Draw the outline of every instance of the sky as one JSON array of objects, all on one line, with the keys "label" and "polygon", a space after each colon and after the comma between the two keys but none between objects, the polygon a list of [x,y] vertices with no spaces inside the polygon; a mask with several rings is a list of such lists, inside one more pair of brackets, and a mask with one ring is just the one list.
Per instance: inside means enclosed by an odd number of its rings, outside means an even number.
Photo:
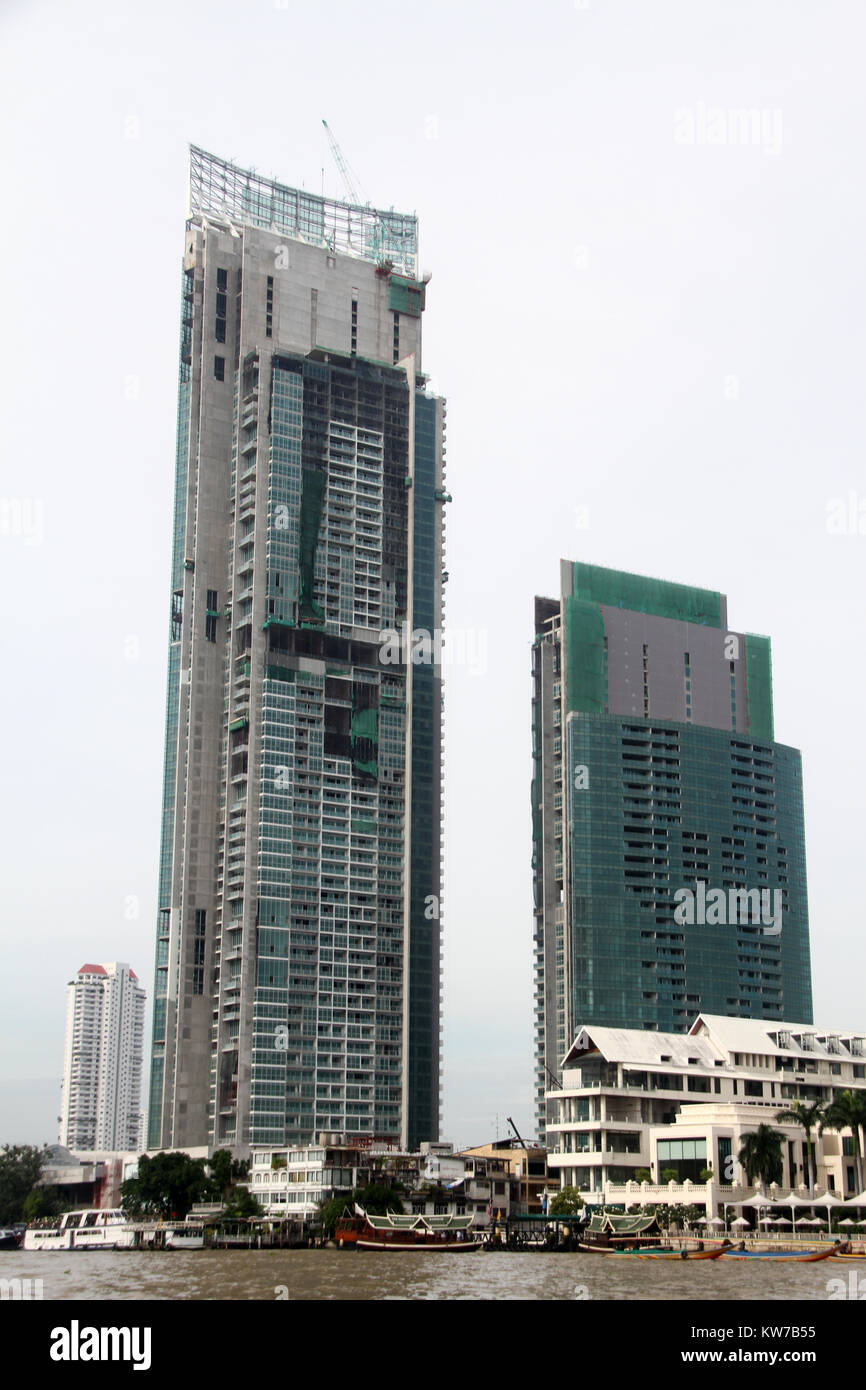
[{"label": "sky", "polygon": [[557,594],[560,558],[578,559],[723,591],[732,628],[772,636],[776,738],[803,751],[815,1019],[825,1027],[866,1029],[863,892],[866,496],[864,472],[864,13],[855,0],[556,0],[415,6],[371,0],[318,5],[289,0],[36,3],[2,0],[0,10],[3,171],[0,549],[3,648],[2,965],[0,972],[0,1143],[55,1141],[67,982],[84,961],[129,960],[151,994],[164,722],[181,263],[189,143],[314,192],[345,196],[321,121],[331,125],[366,199],[420,216],[422,267],[432,272],[424,321],[424,367],[448,402],[447,625],[467,635],[463,659],[446,671],[444,1136],[465,1144],[505,1135],[510,1115],[526,1137],[533,1132],[530,673],[534,594]]}]

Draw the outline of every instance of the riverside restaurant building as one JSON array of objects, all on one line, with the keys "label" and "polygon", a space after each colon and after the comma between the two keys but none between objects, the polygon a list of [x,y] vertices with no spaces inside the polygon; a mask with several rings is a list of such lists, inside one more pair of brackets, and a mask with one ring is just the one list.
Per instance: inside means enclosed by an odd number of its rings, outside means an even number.
[{"label": "riverside restaurant building", "polygon": [[[809,1194],[810,1174],[805,1130],[797,1123],[777,1121],[776,1115],[798,1102],[829,1104],[840,1091],[866,1091],[866,1034],[824,1030],[811,1025],[700,1015],[686,1034],[586,1026],[579,1031],[563,1062],[562,1087],[547,1092],[556,1114],[547,1131],[550,1179],[579,1190],[589,1205],[663,1201],[705,1206],[707,1217],[753,1191],[737,1159],[745,1136],[763,1123],[781,1133],[782,1180],[778,1189]],[[853,1197],[863,1187],[852,1130],[814,1129],[811,1134],[816,1194]]]}]

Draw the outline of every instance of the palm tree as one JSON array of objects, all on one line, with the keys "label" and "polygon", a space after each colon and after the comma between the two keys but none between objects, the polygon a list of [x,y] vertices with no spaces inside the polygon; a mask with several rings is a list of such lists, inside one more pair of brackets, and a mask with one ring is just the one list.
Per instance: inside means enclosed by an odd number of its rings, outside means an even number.
[{"label": "palm tree", "polygon": [[811,1132],[817,1125],[820,1133],[820,1126],[824,1116],[825,1103],[817,1100],[810,1105],[797,1100],[788,1108],[776,1113],[776,1122],[798,1123],[805,1130],[809,1170],[810,1196],[814,1195],[816,1177],[811,1138]]},{"label": "palm tree", "polygon": [[784,1135],[765,1124],[759,1124],[756,1130],[745,1134],[737,1158],[739,1163],[744,1170],[749,1183],[753,1185],[758,1178],[766,1185],[775,1182],[779,1182],[782,1176],[782,1161],[781,1146]]},{"label": "palm tree", "polygon": [[846,1128],[850,1128],[853,1136],[853,1146],[857,1177],[857,1192],[863,1191],[863,1180],[859,1134],[860,1127],[866,1127],[866,1093],[845,1090],[836,1094],[832,1102],[827,1106],[819,1127],[819,1133],[828,1128],[838,1132]]}]

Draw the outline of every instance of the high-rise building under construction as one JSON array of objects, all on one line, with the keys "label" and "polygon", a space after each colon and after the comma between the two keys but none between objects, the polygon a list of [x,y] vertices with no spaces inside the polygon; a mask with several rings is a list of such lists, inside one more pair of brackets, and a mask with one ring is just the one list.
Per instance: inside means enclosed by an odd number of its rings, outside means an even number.
[{"label": "high-rise building under construction", "polygon": [[776,1020],[812,1017],[801,760],[798,750],[774,742],[770,639],[728,630],[726,597],[719,593],[586,564],[562,561],[559,599],[536,598],[533,656],[533,839],[537,1120],[542,1134],[545,1122],[544,1091],[556,1082],[562,1060],[581,1025],[684,1032],[700,1013]]},{"label": "high-rise building under construction", "polygon": [[416,217],[326,199],[261,177],[192,148],[184,259],[164,786],[148,1141],[151,1146],[281,1144],[303,1142],[322,1131],[390,1137],[407,1145],[438,1138],[440,1057],[441,664],[435,639],[425,648],[426,660],[398,661],[383,633],[442,630],[445,402],[433,395],[421,370],[421,321],[428,277],[419,277]]}]

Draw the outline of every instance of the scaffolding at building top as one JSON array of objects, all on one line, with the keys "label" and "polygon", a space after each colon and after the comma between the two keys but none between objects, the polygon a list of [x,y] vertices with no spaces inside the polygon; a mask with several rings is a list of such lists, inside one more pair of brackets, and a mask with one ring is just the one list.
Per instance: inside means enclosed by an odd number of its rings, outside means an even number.
[{"label": "scaffolding at building top", "polygon": [[189,217],[207,216],[234,224],[255,226],[297,240],[376,263],[390,262],[394,270],[407,277],[416,278],[418,261],[418,225],[417,216],[337,201],[290,187],[234,165],[191,145],[189,173]]}]

